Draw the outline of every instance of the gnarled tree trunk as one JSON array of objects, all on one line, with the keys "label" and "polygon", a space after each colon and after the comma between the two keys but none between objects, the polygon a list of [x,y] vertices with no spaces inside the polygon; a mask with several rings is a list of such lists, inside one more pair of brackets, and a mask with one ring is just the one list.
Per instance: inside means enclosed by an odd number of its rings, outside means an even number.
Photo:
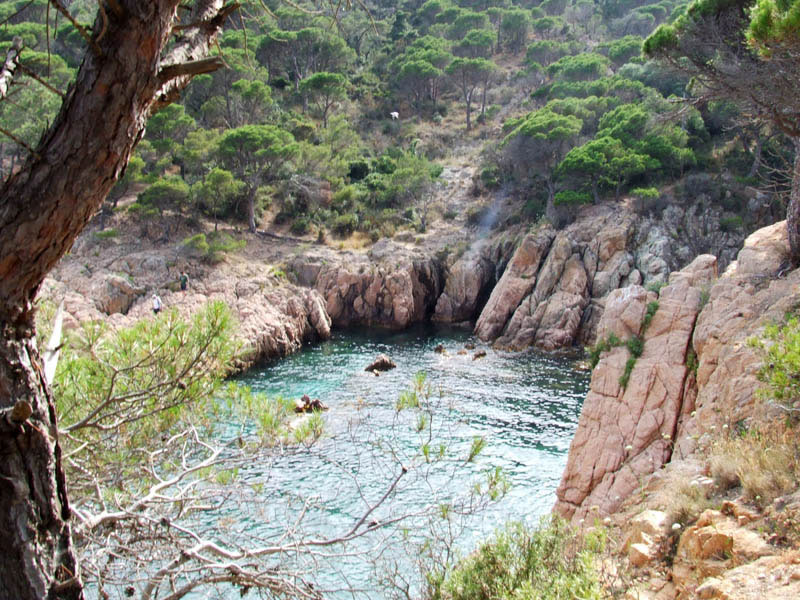
[{"label": "gnarled tree trunk", "polygon": [[786,217],[791,260],[794,267],[800,266],[800,137],[794,137],[793,142],[795,155],[793,164],[790,196],[787,208]]},{"label": "gnarled tree trunk", "polygon": [[41,282],[99,208],[115,181],[120,177],[152,111],[172,101],[193,75],[219,67],[219,61],[204,58],[225,18],[236,5],[224,5],[223,0],[196,0],[191,12],[182,9],[178,37],[171,41],[178,18],[178,0],[119,0],[103,3],[105,17],[97,16],[91,45],[56,119],[20,170],[0,190],[0,400],[0,530],[3,536],[3,560],[0,569],[0,590],[5,597],[23,600],[84,597],[71,544],[66,486],[60,464],[56,414],[35,344],[33,302]]}]

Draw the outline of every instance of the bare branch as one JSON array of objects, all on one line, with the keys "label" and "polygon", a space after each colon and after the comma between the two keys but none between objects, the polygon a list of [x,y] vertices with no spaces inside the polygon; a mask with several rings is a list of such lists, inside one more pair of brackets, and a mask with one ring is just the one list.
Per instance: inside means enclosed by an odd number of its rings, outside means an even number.
[{"label": "bare branch", "polygon": [[6,136],[16,143],[24,148],[35,158],[40,158],[38,154],[25,142],[4,128],[0,127],[0,133]]},{"label": "bare branch", "polygon": [[65,94],[50,84],[45,80],[38,75],[33,71],[21,63],[19,66],[20,71],[24,72],[28,76],[35,80],[52,92],[64,99],[67,98]]},{"label": "bare branch", "polygon": [[5,60],[0,71],[0,100],[5,99],[16,70],[19,66],[19,60],[23,45],[22,37],[15,36],[10,47],[7,52]]},{"label": "bare branch", "polygon": [[92,39],[91,35],[87,31],[69,12],[61,3],[59,0],[49,0],[50,4],[70,22],[84,39],[95,54],[98,56],[102,55],[100,48],[96,41]]},{"label": "bare branch", "polygon": [[215,71],[219,69],[227,66],[224,60],[219,55],[179,64],[168,65],[161,70],[158,75],[159,79],[162,83],[166,83],[175,78],[179,77],[194,76]]}]

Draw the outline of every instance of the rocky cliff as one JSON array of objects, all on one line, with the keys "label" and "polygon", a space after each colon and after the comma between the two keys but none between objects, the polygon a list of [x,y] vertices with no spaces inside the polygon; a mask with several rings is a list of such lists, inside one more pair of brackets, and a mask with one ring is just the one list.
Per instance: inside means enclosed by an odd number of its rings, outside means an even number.
[{"label": "rocky cliff", "polygon": [[[633,491],[672,458],[687,458],[713,429],[752,417],[759,357],[745,342],[768,323],[779,321],[788,310],[800,303],[800,270],[787,272],[788,252],[784,221],[751,234],[737,258],[719,279],[716,275],[716,258],[705,254],[669,277],[669,284],[657,295],[636,285],[610,293],[596,334],[599,342],[615,337],[621,344],[604,350],[592,375],[591,383],[558,493],[557,511],[575,520],[584,519],[592,508],[606,514],[614,512]],[[631,356],[628,340],[640,338],[642,351],[638,358]],[[621,382],[629,360],[633,360],[624,386]],[[644,329],[649,305],[652,313],[648,328]]]},{"label": "rocky cliff", "polygon": [[[768,324],[780,322],[800,304],[800,270],[789,270],[785,223],[778,223],[749,235],[736,260],[717,278],[715,257],[701,256],[669,278],[669,283],[657,294],[636,285],[610,293],[597,330],[599,357],[557,494],[556,511],[582,527],[603,519],[621,539],[618,569],[632,573],[626,597],[654,599],[718,598],[727,600],[796,598],[800,592],[800,559],[795,548],[777,533],[800,512],[800,491],[778,499],[764,510],[735,495],[710,497],[719,493],[706,454],[725,431],[746,430],[754,423],[784,418],[773,405],[757,402],[757,372],[763,359],[748,342]],[[691,506],[698,506],[698,514],[679,516]],[[676,509],[675,498],[687,503]],[[750,463],[749,470],[762,468],[757,463]]]},{"label": "rocky cliff", "polygon": [[[379,241],[367,250],[340,250],[280,236],[247,238],[247,251],[213,267],[188,255],[179,245],[162,245],[143,251],[137,239],[122,240],[98,238],[88,231],[44,287],[46,297],[65,299],[72,321],[101,318],[123,325],[148,313],[150,292],[158,292],[167,305],[189,312],[206,299],[225,299],[239,316],[243,337],[253,346],[256,360],[293,351],[305,341],[328,336],[330,327],[372,326],[401,329],[426,320],[473,325],[477,337],[502,349],[520,350],[532,345],[548,350],[592,343],[610,294],[618,288],[662,283],[692,250],[682,238],[701,226],[722,258],[740,234],[726,234],[702,223],[714,220],[707,209],[668,206],[658,218],[638,212],[623,204],[610,203],[584,208],[575,222],[559,232],[546,224],[523,230],[516,225],[490,237],[485,229],[436,232],[423,236],[405,234]],[[192,281],[187,295],[172,292],[179,271],[189,270]],[[296,286],[279,276],[284,272]]]},{"label": "rocky cliff", "polygon": [[[151,292],[158,292],[166,308],[177,308],[182,314],[191,315],[210,300],[224,300],[238,320],[240,337],[249,349],[245,357],[248,363],[286,355],[299,350],[303,343],[331,337],[331,321],[326,311],[323,298],[313,290],[288,284],[284,277],[268,264],[238,260],[214,266],[192,263],[180,258],[171,264],[164,252],[156,250],[128,252],[126,247],[107,247],[101,261],[88,262],[71,259],[64,260],[44,284],[40,296],[58,302],[63,300],[66,312],[65,328],[75,327],[79,322],[103,319],[113,326],[125,327],[151,314]],[[192,274],[188,291],[182,292],[177,289],[177,273],[188,269]]]}]

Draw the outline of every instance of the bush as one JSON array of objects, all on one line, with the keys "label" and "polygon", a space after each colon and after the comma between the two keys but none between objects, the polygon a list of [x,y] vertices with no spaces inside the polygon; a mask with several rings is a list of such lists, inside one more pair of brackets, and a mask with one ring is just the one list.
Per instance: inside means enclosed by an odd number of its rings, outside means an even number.
[{"label": "bush", "polygon": [[800,320],[796,317],[792,317],[782,326],[773,325],[766,328],[764,334],[764,340],[755,339],[748,341],[751,346],[761,351],[763,355],[763,364],[758,374],[759,378],[765,385],[759,393],[769,401],[777,403],[791,413],[796,413],[800,406]]},{"label": "bush", "polygon": [[335,234],[343,237],[352,234],[358,226],[359,220],[358,215],[351,213],[341,215],[335,218],[331,226],[331,228]]},{"label": "bush", "polygon": [[768,426],[758,426],[750,430],[739,433],[733,431],[714,442],[711,449],[710,462],[711,474],[720,489],[728,489],[740,486],[742,494],[749,501],[763,507],[769,505],[776,497],[795,491],[800,483],[800,441],[795,430],[778,424],[772,424]]},{"label": "bush", "polygon": [[589,204],[593,201],[591,195],[587,192],[580,192],[572,190],[564,190],[555,194],[554,203],[557,205],[572,205]]},{"label": "bush", "polygon": [[369,165],[366,160],[360,159],[350,163],[349,167],[348,176],[351,182],[362,181],[370,172]]},{"label": "bush", "polygon": [[500,185],[499,172],[499,168],[493,165],[485,167],[481,170],[480,177],[482,184],[488,189],[497,189]]},{"label": "bush", "polygon": [[596,557],[605,548],[601,532],[582,537],[560,518],[553,517],[542,521],[536,529],[530,529],[519,523],[512,523],[458,564],[440,581],[432,580],[433,596],[448,600],[530,600],[542,598],[601,598],[601,588],[595,568]]},{"label": "bush", "polygon": [[734,216],[722,217],[720,220],[720,229],[724,232],[728,233],[730,232],[739,231],[743,228],[744,224],[743,218],[738,215],[732,215]]},{"label": "bush", "polygon": [[95,238],[99,240],[105,240],[114,238],[118,237],[119,233],[116,229],[110,228],[105,230],[97,231],[94,234]]},{"label": "bush", "polygon": [[236,241],[230,234],[222,232],[212,232],[207,236],[201,233],[186,238],[183,242],[183,246],[193,251],[203,259],[211,264],[221,262],[226,254],[243,248],[246,244],[245,240]]},{"label": "bush", "polygon": [[295,219],[292,223],[290,230],[293,234],[297,235],[301,235],[305,234],[309,231],[310,221],[307,216],[300,216]]}]

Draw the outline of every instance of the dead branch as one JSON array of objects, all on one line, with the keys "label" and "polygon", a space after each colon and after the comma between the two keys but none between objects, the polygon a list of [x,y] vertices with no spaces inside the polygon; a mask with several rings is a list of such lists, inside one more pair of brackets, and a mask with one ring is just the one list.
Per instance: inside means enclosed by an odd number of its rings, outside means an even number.
[{"label": "dead branch", "polygon": [[215,71],[219,69],[227,66],[224,60],[219,55],[179,64],[168,65],[161,70],[158,75],[159,79],[162,83],[166,83],[175,78],[179,77],[194,76]]},{"label": "dead branch", "polygon": [[69,12],[61,3],[59,0],[49,0],[50,4],[70,22],[84,39],[97,57],[102,55],[100,47],[87,31]]},{"label": "dead branch", "polygon": [[23,42],[21,37],[15,36],[10,47],[7,52],[5,60],[0,71],[0,101],[5,99],[14,76],[14,74],[19,65],[20,54],[23,47]]},{"label": "dead branch", "polygon": [[66,94],[65,94],[50,84],[30,69],[29,69],[22,64],[19,64],[19,69],[28,76],[35,80],[45,87],[50,91],[64,99],[66,98]]}]

